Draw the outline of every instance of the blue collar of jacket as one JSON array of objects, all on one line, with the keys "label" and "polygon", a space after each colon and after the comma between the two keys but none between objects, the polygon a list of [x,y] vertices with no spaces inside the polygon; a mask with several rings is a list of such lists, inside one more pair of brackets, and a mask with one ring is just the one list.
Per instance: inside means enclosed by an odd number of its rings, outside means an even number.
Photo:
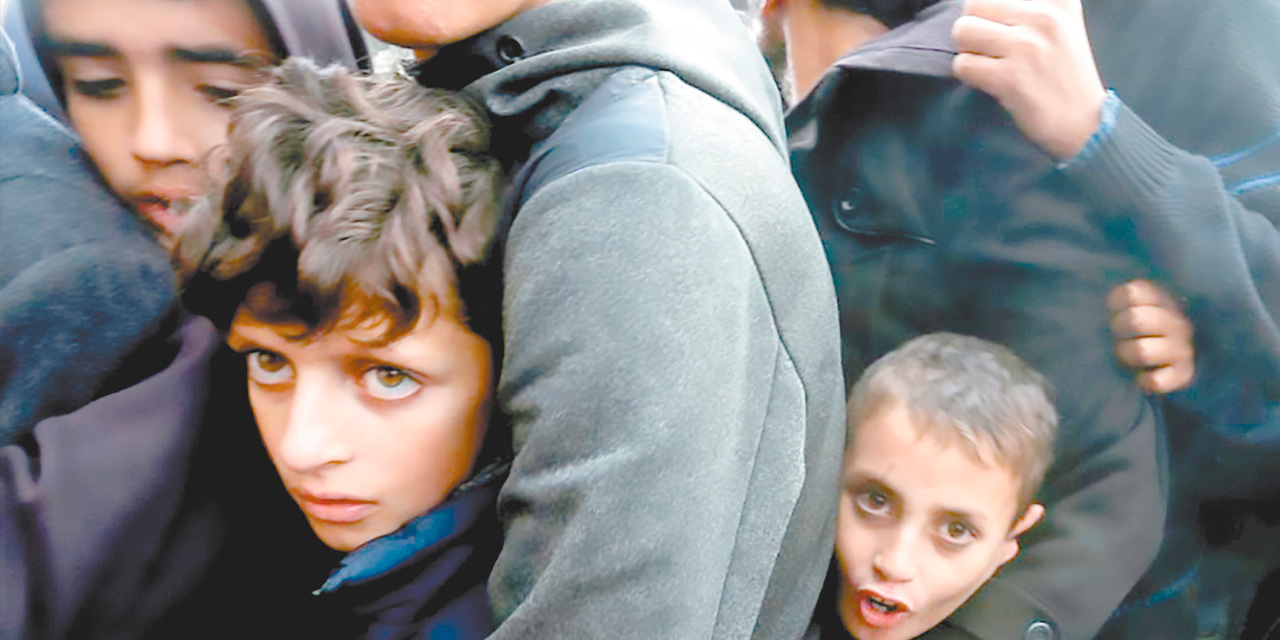
[{"label": "blue collar of jacket", "polygon": [[315,595],[329,594],[347,587],[364,585],[402,568],[412,566],[425,574],[431,574],[433,561],[455,546],[468,542],[467,538],[495,516],[497,494],[509,468],[509,463],[489,465],[467,482],[455,489],[445,501],[427,513],[410,521],[394,532],[368,542],[349,553],[320,588],[315,591]]}]

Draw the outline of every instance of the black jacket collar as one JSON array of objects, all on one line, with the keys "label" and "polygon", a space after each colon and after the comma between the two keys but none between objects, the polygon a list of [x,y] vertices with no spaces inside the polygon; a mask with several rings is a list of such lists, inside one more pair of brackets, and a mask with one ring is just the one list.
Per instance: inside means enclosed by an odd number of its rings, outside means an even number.
[{"label": "black jacket collar", "polygon": [[963,4],[958,0],[948,0],[925,9],[915,19],[875,38],[845,55],[833,65],[833,69],[857,69],[887,71],[900,73],[941,77],[952,77],[952,59],[956,52],[951,36],[952,25],[961,14]]}]

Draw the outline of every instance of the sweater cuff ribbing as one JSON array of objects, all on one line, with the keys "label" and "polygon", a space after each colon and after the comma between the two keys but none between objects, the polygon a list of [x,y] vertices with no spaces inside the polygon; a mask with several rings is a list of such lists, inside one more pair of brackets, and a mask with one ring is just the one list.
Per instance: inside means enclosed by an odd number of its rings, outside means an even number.
[{"label": "sweater cuff ribbing", "polygon": [[1114,214],[1136,209],[1148,209],[1148,203],[1162,199],[1169,179],[1173,173],[1180,151],[1152,129],[1135,113],[1121,101],[1117,110],[1114,128],[1087,157],[1071,163],[1061,170],[1084,188],[1107,213]]}]

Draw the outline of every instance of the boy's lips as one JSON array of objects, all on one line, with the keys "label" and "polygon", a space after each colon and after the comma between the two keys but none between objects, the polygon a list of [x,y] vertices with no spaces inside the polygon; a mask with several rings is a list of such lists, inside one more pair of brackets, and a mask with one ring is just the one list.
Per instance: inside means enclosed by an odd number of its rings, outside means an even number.
[{"label": "boy's lips", "polygon": [[313,519],[333,524],[349,524],[361,521],[369,516],[375,508],[375,502],[337,494],[316,494],[300,490],[293,490],[293,494],[301,510]]},{"label": "boy's lips", "polygon": [[909,608],[905,603],[889,598],[871,590],[859,590],[857,594],[858,609],[860,617],[869,627],[882,629],[894,627],[903,621],[909,613]]},{"label": "boy's lips", "polygon": [[155,191],[148,191],[134,195],[132,199],[137,211],[157,226],[166,231],[172,231],[184,215],[191,197],[184,193],[167,193]]}]

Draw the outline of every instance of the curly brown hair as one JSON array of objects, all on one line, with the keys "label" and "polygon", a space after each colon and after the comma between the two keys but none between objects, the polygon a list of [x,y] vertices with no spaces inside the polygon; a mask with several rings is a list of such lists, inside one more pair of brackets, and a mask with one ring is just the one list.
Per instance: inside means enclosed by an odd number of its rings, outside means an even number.
[{"label": "curly brown hair", "polygon": [[[272,72],[268,81],[236,98],[228,142],[217,150],[218,188],[194,208],[176,240],[175,259],[188,284],[187,303],[225,328],[241,303],[263,320],[284,316],[304,322],[313,334],[371,320],[388,321],[386,339],[392,340],[414,327],[424,310],[457,312],[476,328],[478,313],[500,314],[499,269],[485,264],[494,235],[501,196],[501,173],[497,161],[487,154],[490,133],[483,112],[455,93],[421,87],[405,77],[361,75],[339,66],[320,68],[306,59],[289,59]],[[273,283],[276,296],[246,298],[249,288],[261,282]],[[271,298],[286,304],[274,307],[261,301]],[[501,319],[488,318],[479,324],[492,326]]]}]

